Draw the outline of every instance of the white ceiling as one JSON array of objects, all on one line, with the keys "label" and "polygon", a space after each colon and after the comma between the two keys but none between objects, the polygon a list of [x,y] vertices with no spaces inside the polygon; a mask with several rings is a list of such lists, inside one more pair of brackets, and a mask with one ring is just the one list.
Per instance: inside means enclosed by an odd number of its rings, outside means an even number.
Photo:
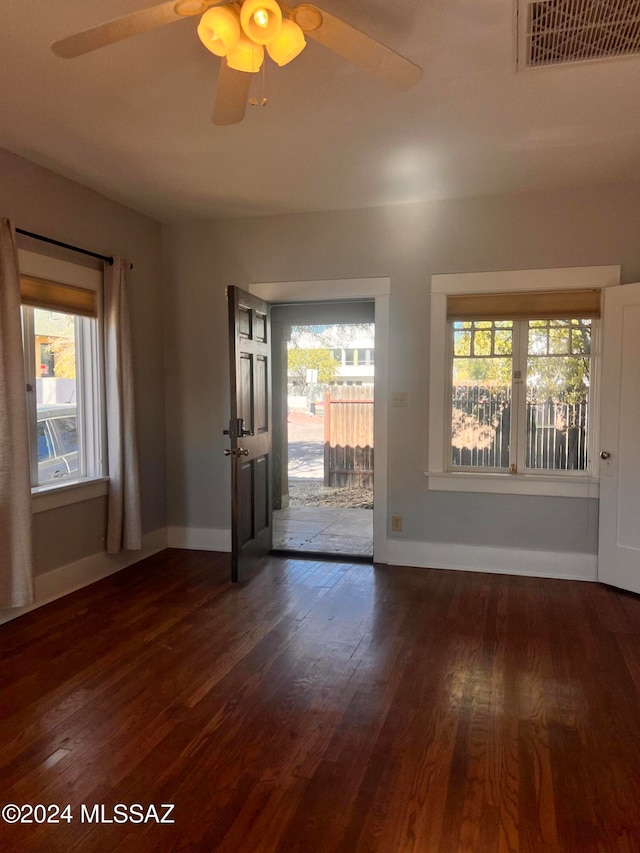
[{"label": "white ceiling", "polygon": [[[266,80],[268,107],[248,107],[246,119],[239,125],[217,128],[210,123],[218,60],[204,49],[195,35],[196,18],[187,19],[73,60],[58,59],[48,50],[51,41],[152,4],[147,0],[60,0],[36,3],[3,0],[0,35],[0,145],[163,221],[185,218],[345,209],[447,197],[473,196],[537,188],[640,179],[640,58],[631,58],[515,73],[514,4],[509,0],[324,0],[321,6],[390,46],[424,68],[423,80],[409,92],[394,92],[310,39],[304,53],[284,69],[268,63]],[[260,95],[261,75],[255,75],[255,95]]]}]

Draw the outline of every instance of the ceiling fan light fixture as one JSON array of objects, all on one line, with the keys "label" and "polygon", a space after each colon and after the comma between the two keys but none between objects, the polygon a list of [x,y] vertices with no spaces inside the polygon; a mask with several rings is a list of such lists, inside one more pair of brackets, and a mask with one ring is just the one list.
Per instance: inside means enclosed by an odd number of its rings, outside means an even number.
[{"label": "ceiling fan light fixture", "polygon": [[255,73],[261,68],[264,58],[264,49],[261,44],[257,44],[242,33],[240,38],[234,49],[228,53],[226,58],[228,66],[235,70],[250,73]]},{"label": "ceiling fan light fixture", "polygon": [[279,34],[282,23],[282,12],[276,0],[244,0],[240,13],[241,26],[247,36],[256,44],[265,45],[274,40]]},{"label": "ceiling fan light fixture", "polygon": [[282,66],[286,65],[298,56],[306,46],[306,41],[303,33],[299,26],[294,22],[284,18],[279,36],[267,45],[267,52],[270,57],[277,65]]},{"label": "ceiling fan light fixture", "polygon": [[211,52],[218,56],[222,57],[234,50],[238,43],[241,35],[239,15],[231,6],[222,6],[209,9],[201,18],[197,28],[198,36],[205,47]]}]

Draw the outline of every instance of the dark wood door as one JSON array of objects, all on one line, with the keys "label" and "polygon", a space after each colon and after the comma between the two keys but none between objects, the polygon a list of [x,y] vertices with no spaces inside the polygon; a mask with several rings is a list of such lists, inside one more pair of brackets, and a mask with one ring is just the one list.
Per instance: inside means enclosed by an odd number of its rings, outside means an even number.
[{"label": "dark wood door", "polygon": [[232,471],[232,582],[245,580],[272,547],[271,458],[271,398],[270,321],[268,304],[254,296],[235,287],[227,287],[229,319],[231,418],[229,426],[230,448],[227,452],[231,459]]}]

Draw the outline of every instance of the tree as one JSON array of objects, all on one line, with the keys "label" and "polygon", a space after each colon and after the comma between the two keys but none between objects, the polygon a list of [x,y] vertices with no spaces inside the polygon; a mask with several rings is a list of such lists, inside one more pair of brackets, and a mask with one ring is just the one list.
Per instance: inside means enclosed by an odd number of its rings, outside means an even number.
[{"label": "tree", "polygon": [[[549,400],[573,404],[583,402],[588,398],[589,381],[591,330],[590,320],[535,320],[530,322],[527,332],[528,337],[527,380],[529,395],[539,400]],[[497,322],[485,321],[473,324],[469,322],[456,323],[454,329],[454,384],[459,385],[466,383],[511,386],[511,330]]]},{"label": "tree", "polygon": [[327,384],[335,378],[339,363],[331,349],[294,348],[288,350],[288,375],[294,385],[305,388],[307,384],[307,370],[318,370],[317,380],[318,384]]},{"label": "tree", "polygon": [[45,347],[54,355],[55,363],[55,378],[76,379],[76,358],[75,325],[74,317],[70,315],[58,314],[54,316],[56,320],[55,335],[50,335]]},{"label": "tree", "polygon": [[342,348],[352,346],[354,341],[364,338],[372,338],[374,325],[370,323],[348,324],[336,324],[324,325],[295,325],[291,327],[290,347],[303,349],[319,347],[328,349],[335,348]]}]

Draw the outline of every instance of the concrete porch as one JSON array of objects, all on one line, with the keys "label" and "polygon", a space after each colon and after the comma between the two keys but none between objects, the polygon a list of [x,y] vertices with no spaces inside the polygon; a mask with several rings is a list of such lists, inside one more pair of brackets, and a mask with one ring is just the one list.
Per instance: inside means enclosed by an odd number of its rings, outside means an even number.
[{"label": "concrete porch", "polygon": [[331,507],[290,506],[284,509],[275,511],[273,515],[273,548],[278,549],[364,557],[373,555],[373,510]]}]

